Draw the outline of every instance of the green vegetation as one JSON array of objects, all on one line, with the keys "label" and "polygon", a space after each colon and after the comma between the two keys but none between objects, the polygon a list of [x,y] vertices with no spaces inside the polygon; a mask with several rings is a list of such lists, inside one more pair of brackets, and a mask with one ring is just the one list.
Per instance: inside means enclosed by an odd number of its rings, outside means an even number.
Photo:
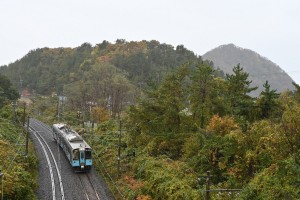
[{"label": "green vegetation", "polygon": [[[104,41],[94,47],[86,43],[76,49],[39,49],[31,52],[26,56],[2,71],[13,79],[16,70],[33,71],[24,76],[24,83],[34,92],[48,96],[32,96],[31,114],[49,124],[59,121],[65,121],[78,130],[94,149],[94,161],[95,167],[108,183],[116,198],[139,199],[202,199],[205,195],[205,183],[196,179],[211,171],[211,189],[243,189],[238,193],[211,193],[211,199],[299,199],[300,139],[300,97],[300,86],[294,83],[295,91],[287,91],[280,94],[275,90],[271,90],[269,82],[265,80],[264,89],[256,99],[249,94],[258,88],[250,86],[249,76],[238,63],[233,69],[233,74],[224,76],[213,68],[212,62],[204,61],[182,46],[174,48],[170,45],[160,44],[156,41],[129,42],[118,40],[114,45]],[[40,74],[30,79],[25,77],[33,74]],[[118,149],[120,154],[118,165]],[[122,125],[120,134],[120,120]]]},{"label": "green vegetation", "polygon": [[[0,74],[0,92],[2,92],[0,98],[0,156],[1,160],[0,165],[0,169],[3,174],[3,199],[26,199],[31,200],[36,198],[37,181],[38,173],[37,175],[38,161],[35,154],[33,145],[29,142],[28,155],[25,155],[26,152],[25,147],[20,145],[25,143],[26,138],[26,134],[21,125],[17,123],[17,119],[21,119],[21,110],[17,109],[13,113],[13,107],[12,102],[15,102],[19,97],[18,93],[12,86],[10,80],[6,77]],[[1,197],[2,195],[2,188],[1,190]]]},{"label": "green vegetation", "polygon": [[[165,73],[172,70],[176,67],[188,61],[194,61],[199,59],[194,53],[188,50],[182,45],[177,46],[175,50],[172,45],[161,44],[157,41],[126,42],[125,40],[119,40],[114,44],[105,41],[92,47],[89,43],[85,43],[76,48],[54,48],[56,49],[45,48],[33,50],[21,59],[7,66],[1,66],[0,72],[10,78],[16,87],[20,88],[21,86],[26,87],[33,93],[44,95],[49,95],[54,92],[61,96],[64,92],[64,86],[73,83],[80,85],[80,81],[84,81],[85,73],[90,73],[99,71],[99,65],[112,65],[122,72],[126,73],[127,78],[136,86],[141,86],[150,80],[161,81]],[[91,70],[92,66],[97,66],[96,69]]]},{"label": "green vegetation", "polygon": [[17,100],[20,96],[16,90],[13,87],[9,79],[5,76],[1,74],[0,75],[0,108],[1,108],[8,102]]},{"label": "green vegetation", "polygon": [[25,156],[25,146],[20,146],[20,144],[24,144],[26,139],[25,133],[20,126],[15,124],[12,114],[12,106],[4,106],[0,111],[0,158],[1,156],[0,168],[4,174],[3,181],[3,199],[25,199],[29,200],[36,199],[37,182],[38,176],[37,172],[38,168],[38,161],[34,151],[35,151],[32,143],[29,143],[29,147],[28,156]]},{"label": "green vegetation", "polygon": [[[131,107],[128,113],[128,122],[129,136],[133,142],[129,147],[134,145],[146,151],[148,155],[157,159],[165,156],[173,162],[184,162],[188,170],[184,167],[180,167],[182,173],[190,171],[198,175],[203,175],[209,170],[212,175],[213,188],[242,188],[242,192],[237,196],[211,194],[214,199],[287,199],[298,199],[300,192],[297,186],[299,178],[297,171],[300,167],[299,152],[299,140],[298,117],[299,104],[293,93],[287,93],[279,95],[274,91],[270,91],[268,83],[264,84],[265,89],[256,101],[247,94],[256,88],[249,88],[248,76],[238,64],[233,70],[234,74],[225,78],[222,85],[218,78],[201,78],[202,82],[193,83],[198,79],[188,77],[194,77],[196,73],[192,70],[188,73],[182,73],[182,68],[178,68],[170,77],[167,76],[160,86],[156,89],[146,93],[137,104]],[[161,188],[167,181],[167,177],[165,182],[154,185],[168,195],[163,199],[181,199],[173,193],[168,193],[169,187],[176,187],[178,183]],[[135,173],[134,178],[145,183],[144,187],[147,187],[147,178]],[[143,194],[149,195],[156,200],[157,196],[153,195],[155,190],[145,189]],[[205,64],[199,64],[195,69],[206,68]],[[163,167],[159,173],[165,174],[166,167]],[[140,158],[136,158],[137,165],[141,165]],[[181,178],[181,184],[185,185],[185,179]],[[193,85],[197,85],[199,89],[195,90]],[[196,117],[198,112],[204,114]],[[202,86],[209,81],[207,87]],[[206,104],[201,109],[201,103]],[[176,177],[179,173],[172,174]],[[184,91],[192,91],[185,94]],[[210,91],[213,97],[209,97]],[[223,101],[215,101],[220,98]],[[205,74],[203,69],[201,75]],[[191,196],[186,199],[193,199]],[[193,187],[193,183],[188,186]],[[193,97],[197,95],[198,99]]]}]

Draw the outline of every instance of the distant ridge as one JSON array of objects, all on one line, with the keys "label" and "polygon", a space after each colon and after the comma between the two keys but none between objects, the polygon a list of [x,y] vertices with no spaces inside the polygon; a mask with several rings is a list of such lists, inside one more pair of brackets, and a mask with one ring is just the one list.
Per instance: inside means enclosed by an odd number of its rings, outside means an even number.
[{"label": "distant ridge", "polygon": [[251,50],[242,48],[237,46],[233,44],[225,44],[227,45],[222,45],[206,53],[202,56],[204,60],[205,59],[213,61],[215,69],[216,67],[228,74],[232,74],[233,67],[240,63],[241,67],[249,74],[249,80],[252,80],[252,86],[256,86],[260,87],[251,95],[258,96],[263,89],[263,85],[267,79],[272,89],[276,89],[278,93],[287,90],[293,90],[295,89],[291,82],[293,82],[292,78],[277,65],[268,59]]}]

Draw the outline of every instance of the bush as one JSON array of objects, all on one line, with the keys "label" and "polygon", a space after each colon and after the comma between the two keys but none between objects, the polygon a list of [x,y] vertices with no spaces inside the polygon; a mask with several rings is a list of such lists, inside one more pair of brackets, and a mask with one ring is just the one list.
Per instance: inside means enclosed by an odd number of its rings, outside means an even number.
[{"label": "bush", "polygon": [[277,164],[273,164],[269,167],[257,174],[254,178],[245,188],[242,192],[239,199],[263,199],[261,200],[269,199],[271,200],[276,199],[299,199],[300,195],[299,181],[300,179],[300,165],[296,163],[295,157],[291,157]]}]

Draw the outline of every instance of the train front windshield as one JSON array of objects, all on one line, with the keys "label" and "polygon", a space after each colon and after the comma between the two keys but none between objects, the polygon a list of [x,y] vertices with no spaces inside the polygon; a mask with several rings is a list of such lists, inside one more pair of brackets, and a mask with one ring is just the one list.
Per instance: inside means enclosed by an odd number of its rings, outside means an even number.
[{"label": "train front windshield", "polygon": [[73,151],[73,155],[74,155],[73,159],[75,160],[79,160],[79,151],[80,150],[76,149],[74,150]]},{"label": "train front windshield", "polygon": [[85,151],[85,155],[86,159],[91,159],[92,157],[91,149],[86,149]]}]

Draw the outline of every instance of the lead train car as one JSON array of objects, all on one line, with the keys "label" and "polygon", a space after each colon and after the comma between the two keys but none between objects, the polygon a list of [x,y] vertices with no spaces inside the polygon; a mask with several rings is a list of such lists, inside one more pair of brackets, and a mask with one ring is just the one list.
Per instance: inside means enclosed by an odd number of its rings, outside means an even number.
[{"label": "lead train car", "polygon": [[91,148],[83,139],[78,133],[71,129],[65,124],[53,124],[53,135],[54,139],[59,145],[63,150],[69,161],[71,165],[75,171],[88,171],[91,169],[92,165],[92,150]]}]

